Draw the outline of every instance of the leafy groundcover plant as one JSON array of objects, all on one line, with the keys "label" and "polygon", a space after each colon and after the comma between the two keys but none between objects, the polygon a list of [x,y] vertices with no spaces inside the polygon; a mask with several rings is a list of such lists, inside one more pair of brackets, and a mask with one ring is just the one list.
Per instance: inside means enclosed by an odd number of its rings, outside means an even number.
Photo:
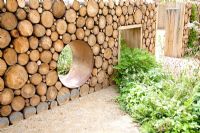
[{"label": "leafy groundcover plant", "polygon": [[62,75],[66,75],[69,71],[71,67],[72,63],[72,57],[73,59],[72,51],[69,45],[67,45],[62,51],[60,55],[58,60],[58,64],[57,68],[58,70],[58,74]]},{"label": "leafy groundcover plant", "polygon": [[195,133],[199,132],[200,128],[200,77],[197,72],[192,75],[188,76],[187,74],[180,74],[180,76],[175,78],[170,74],[167,73],[162,70],[161,65],[158,64],[152,55],[145,51],[137,49],[132,49],[127,47],[124,41],[122,39],[122,46],[120,60],[119,64],[115,68],[117,71],[114,79],[119,88],[120,94],[118,101],[122,108],[132,116],[135,121],[139,123],[141,128],[141,132],[148,133],[152,133],[156,132],[163,133]]}]

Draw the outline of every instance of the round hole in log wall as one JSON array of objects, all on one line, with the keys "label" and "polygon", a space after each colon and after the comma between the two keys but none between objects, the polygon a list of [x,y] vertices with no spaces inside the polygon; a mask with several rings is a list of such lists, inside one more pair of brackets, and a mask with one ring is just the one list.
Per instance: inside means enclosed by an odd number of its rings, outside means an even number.
[{"label": "round hole in log wall", "polygon": [[[76,40],[71,42],[66,46],[65,47],[61,53],[60,57],[59,55],[58,66],[58,75],[60,80],[63,84],[64,85],[69,88],[75,88],[79,87],[85,83],[89,78],[91,74],[93,67],[94,62],[93,55],[92,51],[90,47],[86,42],[78,40]],[[68,63],[66,66],[67,67],[64,71],[62,68],[62,61],[65,57],[64,58],[64,54],[67,54],[68,56],[66,59]],[[71,49],[72,59],[70,59],[71,57],[69,48]],[[64,52],[66,53],[63,53]]]}]

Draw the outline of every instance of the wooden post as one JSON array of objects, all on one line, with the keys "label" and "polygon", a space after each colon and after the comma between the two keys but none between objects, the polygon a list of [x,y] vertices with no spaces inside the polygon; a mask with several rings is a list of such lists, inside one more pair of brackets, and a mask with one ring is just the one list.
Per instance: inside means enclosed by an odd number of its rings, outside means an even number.
[{"label": "wooden post", "polygon": [[181,57],[183,53],[182,39],[183,37],[184,19],[184,4],[177,4],[179,5],[175,5],[175,7],[171,8],[167,8],[166,11],[166,25],[165,29],[166,29],[165,48],[165,56],[177,57]]}]

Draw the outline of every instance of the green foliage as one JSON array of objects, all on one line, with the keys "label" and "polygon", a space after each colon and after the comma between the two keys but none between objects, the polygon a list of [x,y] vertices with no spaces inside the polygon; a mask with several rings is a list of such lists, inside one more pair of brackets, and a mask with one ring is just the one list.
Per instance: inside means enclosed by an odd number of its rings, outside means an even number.
[{"label": "green foliage", "polygon": [[200,77],[197,72],[196,75],[187,76],[187,74],[183,73],[177,78],[175,78],[170,74],[165,73],[160,66],[156,62],[154,58],[148,53],[141,50],[133,50],[129,48],[124,46],[122,47],[120,63],[115,67],[117,70],[115,81],[116,81],[120,91],[120,96],[118,97],[118,101],[122,108],[124,110],[130,114],[134,119],[134,121],[138,122],[141,126],[141,132],[148,133],[153,133],[157,132],[162,133],[197,133],[200,129]]},{"label": "green foliage", "polygon": [[[191,27],[191,28],[189,32],[188,43],[187,47],[189,48],[186,50],[186,55],[190,56],[198,54],[198,53],[200,49],[198,42],[198,34],[197,30],[195,26]],[[198,21],[198,10],[196,5],[194,3],[192,6],[190,19],[190,23],[195,23],[193,22]]]},{"label": "green foliage", "polygon": [[69,45],[65,46],[65,47],[61,53],[58,60],[58,67],[57,65],[58,74],[63,75],[67,74],[68,73],[70,69],[72,64],[72,60],[73,56],[72,55],[72,51]]}]

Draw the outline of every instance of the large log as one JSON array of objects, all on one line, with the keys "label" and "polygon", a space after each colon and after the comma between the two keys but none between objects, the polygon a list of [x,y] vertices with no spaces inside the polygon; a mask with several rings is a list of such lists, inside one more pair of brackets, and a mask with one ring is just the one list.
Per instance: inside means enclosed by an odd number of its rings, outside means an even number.
[{"label": "large log", "polygon": [[91,17],[95,17],[98,13],[99,7],[96,1],[94,0],[89,0],[87,4],[87,14]]},{"label": "large log", "polygon": [[67,21],[67,22],[71,23],[75,22],[76,18],[76,16],[77,16],[75,11],[72,9],[70,9],[66,11],[65,17]]},{"label": "large log", "polygon": [[25,98],[32,98],[30,97],[34,96],[36,90],[34,85],[30,84],[27,84],[23,86],[21,90],[21,95]]},{"label": "large log", "polygon": [[16,28],[18,20],[17,22],[17,19],[14,14],[9,12],[5,12],[5,13],[0,14],[0,20],[1,18],[0,25],[1,27],[7,30],[12,30]]},{"label": "large log", "polygon": [[15,51],[18,53],[24,53],[28,51],[29,47],[29,42],[27,38],[23,37],[19,37],[15,39],[13,43]]},{"label": "large log", "polygon": [[58,33],[58,34],[62,35],[62,34],[66,33],[67,29],[67,24],[65,20],[61,19],[59,19],[58,21],[57,19],[56,25],[56,29]]},{"label": "large log", "polygon": [[14,97],[11,104],[13,110],[16,111],[21,111],[25,106],[25,101],[23,97],[19,96],[15,97]]},{"label": "large log", "polygon": [[40,21],[40,15],[38,11],[36,10],[30,10],[28,15],[28,19],[34,24],[41,22]]},{"label": "large log", "polygon": [[50,71],[46,76],[46,84],[49,86],[55,85],[55,83],[56,83],[58,79],[58,75],[56,71]]},{"label": "large log", "polygon": [[29,56],[27,54],[23,53],[24,54],[19,54],[18,57],[18,63],[21,65],[26,65],[27,64],[29,60]]},{"label": "large log", "polygon": [[6,3],[6,7],[9,12],[15,12],[17,10],[18,6],[17,0],[7,0]]},{"label": "large log", "polygon": [[0,28],[0,48],[4,48],[8,46],[11,41],[11,37],[8,31],[5,30]]},{"label": "large log", "polygon": [[63,1],[61,0],[57,0],[55,1],[54,2],[52,8],[52,12],[55,18],[60,18],[64,16],[65,12],[65,5]]},{"label": "large log", "polygon": [[14,97],[14,94],[12,90],[10,89],[5,89],[1,92],[0,97],[0,101],[1,105],[7,105],[11,103]]},{"label": "large log", "polygon": [[9,65],[13,65],[17,63],[17,54],[15,50],[11,48],[6,48],[8,49],[5,49],[3,53],[3,57],[7,64]]},{"label": "large log", "polygon": [[82,5],[79,11],[80,16],[84,17],[85,16],[87,12],[87,8],[86,7]]},{"label": "large log", "polygon": [[46,94],[47,90],[47,85],[44,83],[42,82],[36,86],[36,90],[38,95],[43,96]]},{"label": "large log", "polygon": [[137,24],[141,23],[142,19],[142,15],[143,17],[142,12],[140,9],[137,9],[134,14],[134,19],[136,24]]},{"label": "large log", "polygon": [[41,15],[41,21],[42,25],[46,27],[46,28],[50,28],[53,24],[54,20],[53,14],[49,11],[44,11]]},{"label": "large log", "polygon": [[30,21],[26,20],[23,20],[19,22],[18,27],[17,27],[19,31],[22,36],[31,36],[33,32],[33,26]]}]

